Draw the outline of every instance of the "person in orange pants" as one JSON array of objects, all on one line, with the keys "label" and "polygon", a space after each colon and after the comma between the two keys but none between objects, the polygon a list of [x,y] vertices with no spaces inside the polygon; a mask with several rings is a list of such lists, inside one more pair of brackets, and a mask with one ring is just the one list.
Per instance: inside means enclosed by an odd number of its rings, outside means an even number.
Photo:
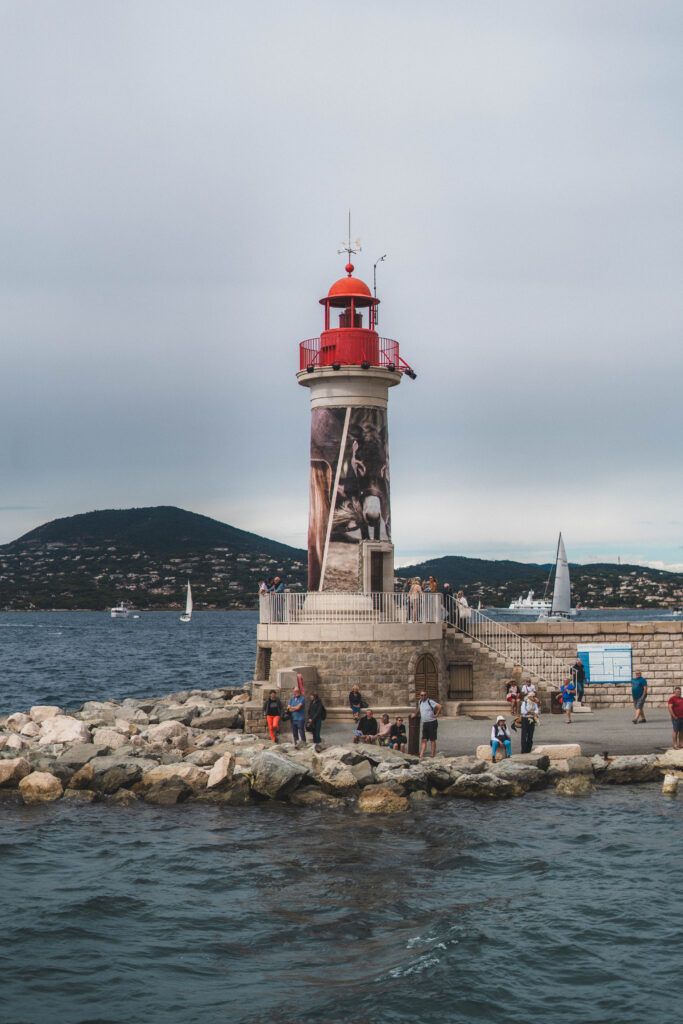
[{"label": "person in orange pants", "polygon": [[279,726],[282,713],[282,704],[275,690],[271,690],[268,697],[264,701],[263,708],[263,712],[268,728],[271,740],[274,744],[279,742]]}]

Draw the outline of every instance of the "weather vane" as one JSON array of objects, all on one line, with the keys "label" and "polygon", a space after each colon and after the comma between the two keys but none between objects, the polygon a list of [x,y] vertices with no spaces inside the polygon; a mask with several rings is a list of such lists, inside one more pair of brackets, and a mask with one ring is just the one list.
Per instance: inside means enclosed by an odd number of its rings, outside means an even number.
[{"label": "weather vane", "polygon": [[362,250],[361,242],[360,238],[357,238],[352,247],[351,238],[351,212],[349,209],[348,218],[348,238],[346,243],[342,242],[341,247],[337,250],[338,254],[347,253],[349,262],[350,263],[352,255],[355,255]]}]

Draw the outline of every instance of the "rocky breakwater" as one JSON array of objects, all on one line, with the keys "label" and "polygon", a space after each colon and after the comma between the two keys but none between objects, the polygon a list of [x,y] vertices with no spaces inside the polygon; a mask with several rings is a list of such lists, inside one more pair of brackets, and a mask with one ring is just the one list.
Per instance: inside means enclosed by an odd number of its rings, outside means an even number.
[{"label": "rocky breakwater", "polygon": [[274,746],[254,735],[244,734],[241,707],[249,695],[226,690],[192,691],[143,700],[88,702],[78,711],[68,714],[58,707],[41,706],[0,719],[0,795],[32,805],[64,799],[89,803],[102,800],[120,804],[148,803],[169,806],[189,801],[235,805],[274,800],[305,807],[354,808],[366,814],[396,814],[426,802],[452,798],[485,800],[520,797],[529,792],[549,788],[569,797],[591,793],[597,785],[658,780],[678,764],[678,752],[612,758],[584,757],[576,744],[541,747],[527,755],[517,755],[494,764],[485,756],[438,757],[424,761],[386,749],[369,746],[334,746],[316,750],[311,746],[297,750],[289,742]]}]

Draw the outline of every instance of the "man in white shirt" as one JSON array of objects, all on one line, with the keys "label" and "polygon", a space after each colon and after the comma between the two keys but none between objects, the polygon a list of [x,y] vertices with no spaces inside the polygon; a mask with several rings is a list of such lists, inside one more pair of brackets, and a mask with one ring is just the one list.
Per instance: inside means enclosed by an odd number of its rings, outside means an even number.
[{"label": "man in white shirt", "polygon": [[434,757],[436,753],[436,744],[438,725],[437,719],[443,707],[437,702],[429,698],[425,690],[419,694],[418,709],[421,721],[421,741],[420,759],[424,758],[426,752],[427,742],[431,742],[431,756]]},{"label": "man in white shirt", "polygon": [[520,711],[522,722],[521,753],[530,753],[532,749],[535,727],[539,719],[540,713],[540,708],[534,694],[527,694],[521,704]]}]

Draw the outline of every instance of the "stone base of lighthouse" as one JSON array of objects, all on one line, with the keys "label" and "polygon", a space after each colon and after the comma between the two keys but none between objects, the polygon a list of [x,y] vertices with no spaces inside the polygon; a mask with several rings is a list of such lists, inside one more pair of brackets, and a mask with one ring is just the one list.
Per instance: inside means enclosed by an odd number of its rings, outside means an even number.
[{"label": "stone base of lighthouse", "polygon": [[297,671],[304,675],[307,692],[318,691],[328,709],[348,709],[348,692],[354,684],[359,685],[364,697],[373,708],[405,710],[414,706],[419,692],[423,689],[445,706],[446,713],[456,714],[459,702],[502,700],[505,679],[510,679],[510,667],[496,664],[491,658],[471,646],[462,634],[440,622],[390,624],[364,623],[300,625],[262,624],[258,627],[256,661],[252,694],[254,705],[254,718],[249,727],[253,730],[259,725],[260,701],[271,687],[287,697],[295,684]]}]

